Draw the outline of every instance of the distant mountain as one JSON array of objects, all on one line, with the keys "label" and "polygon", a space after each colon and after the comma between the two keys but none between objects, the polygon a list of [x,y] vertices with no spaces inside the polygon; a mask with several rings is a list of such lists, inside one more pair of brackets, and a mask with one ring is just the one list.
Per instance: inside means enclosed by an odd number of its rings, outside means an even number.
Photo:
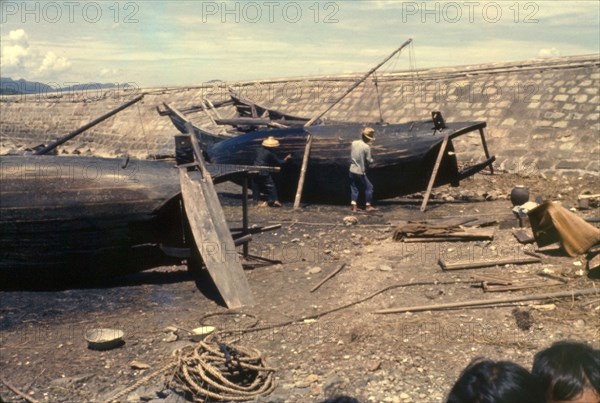
[{"label": "distant mountain", "polygon": [[24,79],[14,80],[10,78],[0,77],[0,95],[29,94],[57,92],[91,90],[99,89],[118,88],[122,89],[128,87],[128,84],[108,83],[97,83],[93,82],[73,85],[68,87],[56,88],[56,85],[51,85],[40,82],[30,81]]}]

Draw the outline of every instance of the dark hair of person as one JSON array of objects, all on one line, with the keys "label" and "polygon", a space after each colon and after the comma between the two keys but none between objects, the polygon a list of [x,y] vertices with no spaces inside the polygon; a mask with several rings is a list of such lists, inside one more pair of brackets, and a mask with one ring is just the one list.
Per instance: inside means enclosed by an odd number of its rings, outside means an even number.
[{"label": "dark hair of person", "polygon": [[448,396],[447,403],[545,403],[544,395],[537,379],[523,367],[510,361],[496,361],[476,359],[469,364],[463,371]]},{"label": "dark hair of person", "polygon": [[555,343],[550,347],[537,353],[534,358],[532,373],[538,378],[543,389],[547,393],[547,397],[554,400],[571,400],[580,395],[589,384],[600,395],[600,350],[591,347],[583,343],[572,341],[561,341]]},{"label": "dark hair of person", "polygon": [[346,396],[335,396],[337,397],[332,397],[323,401],[322,403],[360,403],[357,399],[352,397]]}]

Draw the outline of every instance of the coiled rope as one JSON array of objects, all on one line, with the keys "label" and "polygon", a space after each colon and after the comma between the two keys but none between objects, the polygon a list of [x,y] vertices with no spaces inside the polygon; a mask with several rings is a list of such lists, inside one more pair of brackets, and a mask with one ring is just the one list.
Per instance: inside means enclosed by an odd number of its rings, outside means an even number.
[{"label": "coiled rope", "polygon": [[195,402],[205,402],[207,398],[218,401],[246,401],[271,393],[275,387],[273,376],[275,369],[266,366],[260,351],[256,349],[235,344],[226,344],[220,342],[210,334],[205,340],[198,343],[194,346],[188,346],[174,352],[176,359],[167,365],[143,378],[139,381],[110,398],[107,402],[116,402],[157,376],[171,372],[170,380],[166,383],[168,388],[176,387],[185,393],[189,393]]},{"label": "coiled rope", "polygon": [[[195,402],[205,402],[207,398],[224,401],[243,401],[271,393],[275,387],[273,379],[274,369],[266,367],[258,350],[237,345],[243,334],[282,327],[305,320],[319,318],[364,302],[392,289],[399,288],[432,285],[453,285],[459,281],[436,281],[401,283],[391,285],[376,291],[362,298],[328,310],[268,326],[256,326],[258,322],[254,315],[243,315],[255,319],[251,325],[244,329],[225,329],[211,334],[196,346],[184,348],[175,352],[177,359],[118,393],[106,402],[114,402],[135,390],[157,376],[174,368],[169,386],[176,386],[191,394]],[[207,317],[240,314],[235,312],[220,312],[205,315],[200,321],[202,324]],[[235,338],[227,345],[218,342],[216,338],[226,336]],[[237,384],[240,379],[243,384]]]},{"label": "coiled rope", "polygon": [[251,347],[225,345],[209,337],[195,346],[182,349],[178,355],[178,365],[169,387],[175,386],[191,394],[196,402],[203,402],[207,398],[223,401],[244,401],[253,399],[257,397],[270,394],[275,387],[273,376],[275,369],[266,367],[260,351]]}]

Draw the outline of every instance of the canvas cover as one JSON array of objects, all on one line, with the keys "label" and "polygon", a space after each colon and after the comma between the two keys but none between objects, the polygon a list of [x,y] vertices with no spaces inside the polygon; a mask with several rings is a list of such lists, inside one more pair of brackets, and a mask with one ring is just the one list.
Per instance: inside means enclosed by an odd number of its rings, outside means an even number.
[{"label": "canvas cover", "polygon": [[592,246],[600,242],[600,229],[597,228],[563,207],[560,204],[552,202],[546,202],[529,211],[528,214],[536,243],[541,247],[549,245],[556,242],[560,242],[561,246],[569,256],[576,256],[584,253],[589,250]]}]

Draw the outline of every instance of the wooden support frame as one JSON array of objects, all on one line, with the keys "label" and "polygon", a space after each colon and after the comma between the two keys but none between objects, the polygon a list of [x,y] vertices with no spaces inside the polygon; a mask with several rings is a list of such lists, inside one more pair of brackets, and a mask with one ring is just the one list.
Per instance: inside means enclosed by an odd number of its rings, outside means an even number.
[{"label": "wooden support frame", "polygon": [[449,136],[445,135],[438,154],[432,173],[422,204],[420,210],[425,211],[428,201],[436,179],[438,171],[446,149],[447,145],[449,141]]},{"label": "wooden support frame", "polygon": [[[479,131],[482,143],[483,148],[486,158],[487,161],[491,158],[489,152],[487,145],[483,128],[480,128]],[[489,165],[490,172],[493,176],[494,172],[492,164]]]},{"label": "wooden support frame", "polygon": [[[249,176],[245,175],[243,180],[242,203],[242,233],[244,236],[249,235],[248,228],[248,177]],[[249,247],[248,242],[243,242],[243,256],[247,259],[249,252]]]},{"label": "wooden support frame", "polygon": [[307,141],[304,152],[300,175],[293,208],[298,209],[300,205],[301,199],[308,162],[312,145],[313,136],[310,134],[307,135]]}]

